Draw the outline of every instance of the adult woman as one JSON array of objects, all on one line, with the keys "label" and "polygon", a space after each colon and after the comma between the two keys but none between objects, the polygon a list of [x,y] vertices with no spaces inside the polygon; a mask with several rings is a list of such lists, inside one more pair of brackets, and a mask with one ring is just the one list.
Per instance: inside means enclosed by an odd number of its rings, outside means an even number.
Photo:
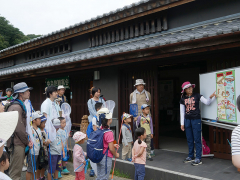
[{"label": "adult woman", "polygon": [[[201,117],[200,113],[199,104],[200,101],[206,105],[210,105],[216,95],[215,92],[207,99],[198,93],[193,93],[193,88],[195,88],[195,84],[191,84],[190,82],[184,82],[182,85],[182,96],[180,102],[181,124],[181,130],[184,131],[185,129],[188,144],[189,152],[188,156],[184,161],[184,163],[192,162],[192,165],[197,165],[202,164],[201,160],[202,152],[201,129]],[[194,161],[194,143],[195,141],[196,153],[196,157]]]},{"label": "adult woman", "polygon": [[93,98],[89,99],[87,103],[89,112],[90,115],[88,117],[89,123],[92,121],[93,117],[97,115],[96,109],[95,108],[95,104],[98,102],[103,103],[104,105],[105,101],[101,98],[100,97],[101,93],[101,89],[96,87],[93,87],[91,91]]}]

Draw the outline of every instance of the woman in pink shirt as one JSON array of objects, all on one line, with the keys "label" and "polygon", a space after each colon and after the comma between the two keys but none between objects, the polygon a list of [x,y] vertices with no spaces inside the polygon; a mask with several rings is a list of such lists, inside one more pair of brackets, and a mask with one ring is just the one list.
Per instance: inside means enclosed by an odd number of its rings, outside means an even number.
[{"label": "woman in pink shirt", "polygon": [[86,163],[85,158],[87,154],[83,150],[81,146],[80,145],[84,143],[86,136],[87,135],[79,131],[74,134],[73,138],[75,142],[75,145],[73,149],[73,161],[74,171],[76,175],[75,180],[85,180],[85,178],[84,167]]},{"label": "woman in pink shirt", "polygon": [[[106,131],[103,137],[103,153],[104,155],[106,151],[108,151],[101,161],[98,163],[97,164],[97,176],[96,180],[108,180],[110,173],[112,165],[112,161],[113,155],[117,158],[119,157],[119,153],[116,152],[115,148],[119,148],[119,145],[113,143],[114,139],[113,132],[111,131]],[[107,108],[103,108],[97,112],[101,115],[99,115],[99,119],[102,123],[102,129],[109,129],[110,125],[112,122],[112,114]],[[107,169],[107,174],[106,172]]]},{"label": "woman in pink shirt", "polygon": [[144,141],[145,140],[147,135],[146,134],[146,130],[142,127],[141,127],[135,130],[135,132],[136,139],[137,139],[134,144],[132,151],[132,161],[134,162],[135,170],[135,180],[144,180],[145,174],[146,155],[146,151],[147,145]]}]

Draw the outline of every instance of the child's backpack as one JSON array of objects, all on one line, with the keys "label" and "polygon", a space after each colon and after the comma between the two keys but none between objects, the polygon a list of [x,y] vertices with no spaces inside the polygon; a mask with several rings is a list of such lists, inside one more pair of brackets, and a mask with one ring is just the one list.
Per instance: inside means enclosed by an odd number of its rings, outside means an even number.
[{"label": "child's backpack", "polygon": [[97,131],[93,131],[90,135],[90,136],[87,141],[87,154],[89,159],[94,163],[98,163],[102,160],[104,156],[108,151],[108,149],[103,155],[103,139],[104,133],[111,131],[112,130],[106,129],[98,129]]},{"label": "child's backpack", "polygon": [[210,149],[207,145],[205,140],[202,136],[202,145],[203,155],[211,154],[210,153]]}]

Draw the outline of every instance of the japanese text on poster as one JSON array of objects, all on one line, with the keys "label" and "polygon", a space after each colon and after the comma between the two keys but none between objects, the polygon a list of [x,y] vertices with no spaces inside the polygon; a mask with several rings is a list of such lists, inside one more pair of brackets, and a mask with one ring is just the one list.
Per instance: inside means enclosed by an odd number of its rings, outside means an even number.
[{"label": "japanese text on poster", "polygon": [[70,85],[69,78],[67,75],[66,77],[56,78],[50,78],[52,79],[48,78],[46,80],[46,87],[50,86],[54,86],[58,87],[59,85],[63,85],[66,89],[70,89]]},{"label": "japanese text on poster", "polygon": [[237,122],[236,111],[235,84],[235,70],[231,70],[229,71],[221,72],[216,74],[216,84],[217,102],[217,109],[218,119],[222,121],[233,122]]}]

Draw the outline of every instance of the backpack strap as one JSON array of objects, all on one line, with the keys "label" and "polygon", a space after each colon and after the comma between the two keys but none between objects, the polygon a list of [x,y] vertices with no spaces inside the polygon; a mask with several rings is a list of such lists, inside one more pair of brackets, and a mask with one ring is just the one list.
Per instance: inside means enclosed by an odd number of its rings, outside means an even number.
[{"label": "backpack strap", "polygon": [[131,132],[132,132],[131,129],[128,125],[124,124],[122,125],[128,128],[127,129]]}]

